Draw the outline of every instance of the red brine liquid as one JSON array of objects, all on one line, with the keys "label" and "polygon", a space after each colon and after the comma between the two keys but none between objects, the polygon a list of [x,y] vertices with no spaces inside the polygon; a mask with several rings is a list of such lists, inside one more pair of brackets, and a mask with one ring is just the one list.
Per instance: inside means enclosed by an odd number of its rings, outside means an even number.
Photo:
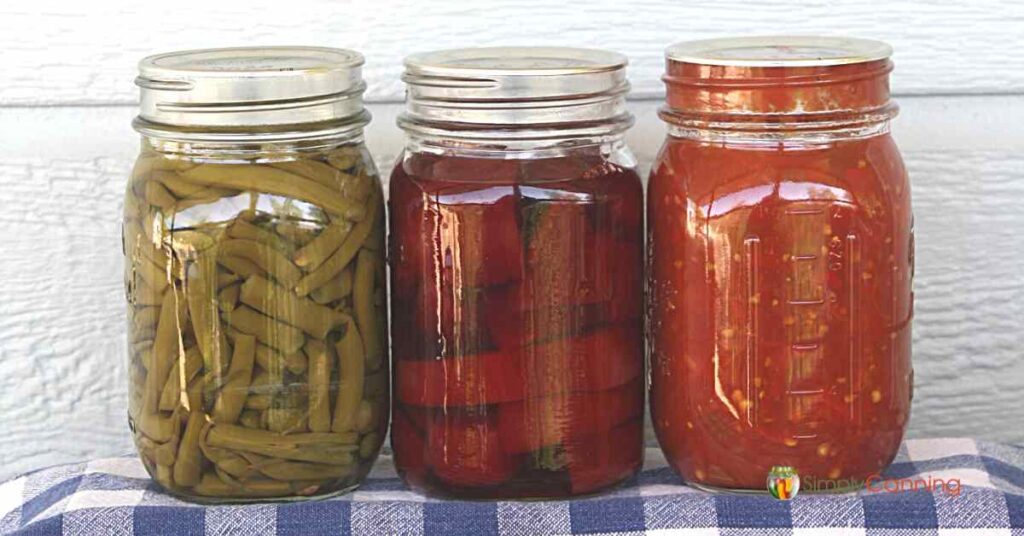
[{"label": "red brine liquid", "polygon": [[589,493],[614,485],[636,473],[642,462],[643,374],[642,303],[642,187],[635,171],[610,163],[597,147],[547,159],[506,159],[411,153],[395,168],[390,182],[391,248],[395,402],[392,441],[398,471],[411,486],[424,491],[471,498],[550,497]]}]

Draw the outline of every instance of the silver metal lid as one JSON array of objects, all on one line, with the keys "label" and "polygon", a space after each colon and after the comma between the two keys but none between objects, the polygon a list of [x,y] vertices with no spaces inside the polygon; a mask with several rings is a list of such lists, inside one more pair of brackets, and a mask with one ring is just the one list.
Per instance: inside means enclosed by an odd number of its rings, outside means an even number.
[{"label": "silver metal lid", "polygon": [[625,108],[625,97],[629,90],[625,69],[628,62],[625,56],[610,51],[557,47],[493,47],[456,49],[415,54],[406,58],[403,79],[408,85],[406,111],[398,120],[403,128],[414,130],[423,125],[432,123],[463,124],[470,128],[486,125],[512,125],[554,128],[561,124],[612,120],[628,127],[632,120]]},{"label": "silver metal lid", "polygon": [[852,38],[813,36],[764,36],[758,37],[723,38],[682,42],[670,46],[666,51],[666,58],[671,61],[708,65],[750,67],[806,67],[829,66],[869,62],[889,58],[893,51],[889,45],[880,41]]},{"label": "silver metal lid", "polygon": [[242,47],[171,52],[147,57],[140,61],[136,84],[141,88],[140,119],[146,122],[183,127],[232,127],[289,125],[328,121],[350,121],[359,127],[369,121],[361,99],[366,86],[361,77],[362,55],[350,50],[319,47]]}]

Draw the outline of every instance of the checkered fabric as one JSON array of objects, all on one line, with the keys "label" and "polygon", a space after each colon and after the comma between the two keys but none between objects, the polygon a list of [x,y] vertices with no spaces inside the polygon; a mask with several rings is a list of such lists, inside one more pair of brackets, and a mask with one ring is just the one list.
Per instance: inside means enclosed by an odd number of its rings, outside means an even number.
[{"label": "checkered fabric", "polygon": [[390,458],[384,455],[365,484],[356,492],[327,500],[230,506],[204,506],[185,503],[160,492],[134,457],[113,458],[47,468],[0,484],[0,533],[33,535],[208,534],[287,535],[368,534],[372,535],[609,534],[820,534],[834,530],[847,534],[998,534],[1024,536],[1024,447],[982,442],[969,439],[929,439],[907,441],[885,478],[960,479],[959,495],[945,491],[892,493],[864,491],[842,494],[802,494],[787,503],[764,495],[711,494],[686,487],[667,465],[658,448],[648,448],[644,470],[628,484],[603,495],[575,500],[520,502],[468,502],[431,499],[408,490],[396,476]]}]

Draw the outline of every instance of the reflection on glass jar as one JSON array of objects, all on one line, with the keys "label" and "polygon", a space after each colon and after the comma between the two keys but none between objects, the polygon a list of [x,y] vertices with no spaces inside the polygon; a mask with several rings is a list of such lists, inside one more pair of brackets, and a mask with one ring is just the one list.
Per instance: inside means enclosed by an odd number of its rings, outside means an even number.
[{"label": "reflection on glass jar", "polygon": [[[361,107],[360,55],[332,49],[272,48],[198,51],[153,56],[142,62],[143,107],[135,126],[143,135],[143,148],[126,191],[123,234],[130,352],[130,421],[136,445],[148,471],[167,490],[191,500],[223,502],[323,495],[354,488],[368,472],[386,432],[389,406],[386,325],[383,197],[377,173],[360,137],[368,117]],[[295,98],[301,105],[268,113],[258,102],[234,102],[226,96],[249,83],[248,99]],[[323,89],[349,94],[346,104],[330,103],[330,114],[323,116]],[[204,103],[205,111],[196,115],[186,104]],[[191,82],[190,92],[173,87],[184,78]]]},{"label": "reflection on glass jar", "polygon": [[909,416],[911,384],[910,348],[912,247],[909,183],[898,151],[889,134],[888,123],[897,110],[888,98],[889,48],[878,42],[816,38],[746,38],[683,43],[668,49],[668,103],[661,113],[671,132],[653,168],[648,192],[652,387],[652,416],[660,443],[673,467],[689,482],[712,487],[761,489],[772,466],[793,466],[804,479],[862,479],[886,466],[895,455]]},{"label": "reflection on glass jar", "polygon": [[[593,492],[620,482],[638,471],[642,458],[643,370],[642,343],[642,187],[632,157],[621,138],[632,119],[624,109],[624,58],[610,52],[556,49],[469,49],[419,55],[406,60],[410,107],[399,121],[410,137],[404,155],[394,169],[390,183],[393,338],[395,342],[395,405],[391,439],[398,471],[412,487],[429,492],[475,498],[563,496]],[[473,77],[494,80],[484,90]]]}]

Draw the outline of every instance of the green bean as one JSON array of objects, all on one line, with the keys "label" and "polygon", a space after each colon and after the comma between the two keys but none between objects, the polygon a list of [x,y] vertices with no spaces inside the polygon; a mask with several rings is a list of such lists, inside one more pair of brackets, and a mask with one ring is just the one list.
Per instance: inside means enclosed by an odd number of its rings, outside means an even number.
[{"label": "green bean", "polygon": [[349,322],[345,334],[336,345],[339,367],[339,386],[334,411],[332,426],[332,431],[338,433],[351,432],[354,427],[357,408],[362,398],[365,366],[364,347],[355,322]]},{"label": "green bean", "polygon": [[[144,362],[142,355],[145,352],[151,352],[153,344],[153,339],[148,339],[146,340],[138,340],[132,343],[131,355],[141,362]],[[145,367],[148,367],[148,363],[144,363]],[[158,312],[160,308],[156,308]],[[134,338],[138,339],[141,337],[136,337]]]},{"label": "green bean", "polygon": [[363,248],[377,253],[382,255],[386,240],[385,239],[385,227],[383,223],[383,218],[379,218],[372,228],[367,240],[363,243]]},{"label": "green bean", "polygon": [[297,351],[304,345],[305,338],[301,330],[261,314],[243,305],[238,307],[230,313],[225,315],[229,324],[243,333],[254,336],[262,343],[278,350],[287,355]]},{"label": "green bean", "polygon": [[224,198],[220,196],[215,192],[209,192],[207,197],[202,197],[186,198],[177,201],[174,206],[174,211],[180,214],[184,212],[188,209],[197,206],[210,204],[218,202]]},{"label": "green bean", "polygon": [[241,218],[236,218],[227,229],[227,233],[230,237],[254,241],[265,244],[283,253],[288,252],[291,248],[274,233]]},{"label": "green bean", "polygon": [[276,458],[270,458],[248,452],[240,452],[240,456],[246,459],[256,470],[270,478],[277,480],[289,481],[296,480],[312,480],[328,478],[343,478],[352,475],[355,469],[352,465],[330,464],[324,464],[292,461]]},{"label": "green bean", "polygon": [[131,305],[140,306],[158,306],[162,303],[164,292],[158,291],[154,289],[145,282],[145,280],[140,277],[135,280],[135,291],[131,296],[133,300]]},{"label": "green bean", "polygon": [[[305,226],[296,221],[286,221],[275,224],[274,228],[275,234],[286,240],[293,248],[302,247],[312,240],[317,234],[315,229]],[[319,227],[320,223],[315,223]]]},{"label": "green bean", "polygon": [[376,309],[373,298],[375,265],[378,261],[376,253],[363,249],[359,253],[357,261],[353,287],[353,303],[355,311],[356,319],[365,349],[365,357],[369,370],[376,370],[382,365],[383,353],[381,336],[382,332],[377,322]]},{"label": "green bean", "polygon": [[241,288],[240,298],[241,302],[270,316],[291,325],[298,327],[311,336],[323,340],[329,332],[348,322],[348,317],[307,299],[298,297],[290,291],[283,288],[260,276],[252,276],[245,281]]},{"label": "green bean", "polygon": [[229,197],[238,194],[237,190],[209,187],[195,184],[182,179],[177,173],[169,171],[158,171],[153,173],[152,180],[160,182],[172,195],[178,199],[199,198],[209,199],[214,198]]},{"label": "green bean", "polygon": [[166,293],[161,308],[152,353],[152,363],[148,370],[144,413],[153,414],[158,410],[159,397],[168,375],[180,352],[180,338],[187,320],[187,310],[177,294],[172,291]]},{"label": "green bean", "polygon": [[189,169],[196,166],[194,162],[169,155],[154,152],[149,156],[139,159],[133,169],[132,176],[132,180],[147,179],[153,173],[159,171],[177,171]]},{"label": "green bean", "polygon": [[165,487],[172,488],[174,487],[173,474],[171,466],[157,464],[156,467],[156,480]]},{"label": "green bean", "polygon": [[205,415],[197,408],[190,413],[181,442],[178,448],[177,457],[173,467],[173,478],[178,485],[189,487],[196,485],[199,481],[202,461],[199,448],[200,438],[205,426]]},{"label": "green bean", "polygon": [[242,277],[248,277],[265,273],[261,267],[249,260],[244,258],[220,255],[217,260],[219,264],[225,267],[232,273]]},{"label": "green bean", "polygon": [[165,268],[158,265],[146,258],[141,258],[134,266],[144,282],[156,293],[162,294],[167,287],[168,283]]},{"label": "green bean", "polygon": [[312,271],[319,267],[326,259],[340,247],[353,228],[353,224],[347,220],[339,219],[333,222],[311,241],[300,249],[293,257],[294,263],[307,271]]},{"label": "green bean", "polygon": [[210,445],[208,439],[210,430],[214,427],[214,423],[207,419],[200,437],[200,450],[207,459],[214,463],[219,463],[227,458],[239,456],[237,454],[229,450]]},{"label": "green bean", "polygon": [[124,218],[122,230],[127,236],[126,226],[133,225],[139,228],[139,220],[141,212],[140,208],[140,203],[138,198],[133,192],[125,195],[122,209],[122,213]]},{"label": "green bean", "polygon": [[166,225],[165,226],[163,210],[154,210],[147,205],[140,219],[143,229],[143,235],[147,239],[143,242],[157,242],[163,239]]},{"label": "green bean", "polygon": [[325,163],[307,159],[297,160],[271,163],[270,166],[295,174],[314,181],[333,191],[340,191],[340,183],[337,176],[342,172]]},{"label": "green bean", "polygon": [[376,426],[378,418],[377,411],[378,405],[373,403],[367,399],[363,399],[359,405],[356,417],[356,430],[361,433],[365,433],[371,431]]},{"label": "green bean", "polygon": [[189,411],[197,411],[204,408],[203,400],[204,394],[205,384],[203,376],[197,375],[188,385],[186,391],[187,400],[183,401],[182,408]]},{"label": "green bean", "polygon": [[132,312],[132,320],[133,332],[136,338],[143,339],[151,338],[155,334],[159,313],[161,308],[156,306],[143,306],[134,308]]},{"label": "green bean", "polygon": [[299,350],[283,356],[286,369],[293,374],[303,374],[308,368],[308,358],[303,350]]},{"label": "green bean", "polygon": [[146,183],[144,192],[145,200],[150,204],[165,209],[171,209],[178,200],[160,183],[155,181],[150,181]]},{"label": "green bean", "polygon": [[237,453],[225,450],[223,450],[224,454],[218,456],[214,461],[217,470],[227,474],[232,477],[230,484],[241,487],[242,484],[235,479],[244,481],[260,478],[260,473],[252,466],[250,462]]},{"label": "green bean", "polygon": [[277,407],[275,405],[279,399],[273,399],[270,408],[263,413],[266,420],[266,428],[271,431],[283,434],[292,434],[298,432],[304,432],[308,431],[308,411],[304,409]]},{"label": "green bean", "polygon": [[358,221],[365,217],[367,207],[342,197],[339,193],[303,177],[281,170],[265,166],[247,166],[242,169],[233,164],[203,164],[180,173],[183,178],[190,181],[211,186],[240,190],[248,190],[293,198],[325,208],[328,212]]},{"label": "green bean", "polygon": [[244,406],[248,411],[248,409],[260,411],[269,409],[271,405],[273,397],[268,394],[259,394],[257,395],[249,395],[246,400]]},{"label": "green bean", "polygon": [[153,357],[152,346],[142,351],[139,356],[139,361],[142,366],[147,373],[152,366]]},{"label": "green bean", "polygon": [[[268,394],[273,394],[280,386],[275,382],[270,382],[270,373],[265,369],[259,366],[259,361],[257,358],[256,363],[259,368],[258,372],[254,372],[248,391],[251,394],[259,394],[263,393]],[[257,343],[257,349],[261,346]]]},{"label": "green bean", "polygon": [[348,147],[344,147],[329,153],[327,159],[330,165],[340,170],[347,170],[353,167],[358,161],[360,156],[358,151]]},{"label": "green bean", "polygon": [[192,326],[196,341],[205,362],[211,363],[219,359],[221,349],[219,345],[220,337],[220,325],[216,295],[216,266],[217,252],[215,247],[196,252],[197,257],[185,279],[185,289]]},{"label": "green bean", "polygon": [[380,203],[370,201],[367,216],[364,220],[357,223],[341,245],[323,264],[301,279],[296,287],[296,291],[299,296],[304,296],[327,283],[340,274],[354,257],[368,236],[380,211]]},{"label": "green bean", "polygon": [[260,424],[261,417],[259,411],[248,409],[244,409],[239,418],[239,424],[247,428],[259,428],[261,423]]},{"label": "green bean", "polygon": [[330,383],[333,364],[333,356],[324,343],[318,340],[308,340],[304,348],[309,361],[309,427],[312,432],[329,432],[331,427]]},{"label": "green bean", "polygon": [[364,383],[364,388],[365,392],[364,397],[370,400],[379,400],[388,393],[389,387],[389,378],[386,370],[382,368],[375,372],[366,375]]},{"label": "green bean", "polygon": [[[136,245],[137,251],[141,254],[143,258],[149,261],[152,265],[156,266],[159,279],[166,281],[166,266],[174,264],[173,260],[162,247],[158,248],[149,241],[143,238]],[[136,262],[142,262],[142,259]]]},{"label": "green bean", "polygon": [[353,280],[353,270],[349,267],[342,271],[338,278],[333,282],[322,286],[310,293],[310,297],[317,303],[324,305],[334,302],[347,296],[352,292]]},{"label": "green bean", "polygon": [[203,366],[203,360],[202,355],[197,347],[193,347],[186,351],[178,367],[169,374],[166,382],[161,391],[158,408],[165,411],[171,411],[180,403],[181,393],[182,377],[184,377],[186,387],[198,373]]},{"label": "green bean", "polygon": [[147,413],[144,409],[134,421],[138,430],[145,436],[159,443],[165,443],[171,440],[178,435],[178,430],[180,426],[180,420],[175,413],[170,416],[165,417],[156,412]]},{"label": "green bean", "polygon": [[287,258],[278,251],[265,244],[251,240],[241,239],[231,239],[220,242],[219,251],[226,256],[233,256],[243,258],[260,267],[261,271],[278,280],[283,284],[289,287],[293,286],[302,276],[301,271]]},{"label": "green bean", "polygon": [[157,248],[139,223],[132,222],[126,225],[124,232],[127,248],[130,252],[130,257],[133,262],[138,262],[139,253],[158,267],[166,266],[169,260],[165,251],[161,248]]},{"label": "green bean", "polygon": [[305,488],[296,489],[293,485],[287,482],[272,480],[247,482],[244,486],[234,485],[225,482],[214,473],[203,473],[199,483],[193,488],[197,494],[210,497],[234,497],[240,495],[254,497],[274,497],[288,495],[300,491],[304,491]]},{"label": "green bean", "polygon": [[375,171],[372,175],[365,172],[367,170],[360,170],[353,174],[347,174],[343,175],[343,195],[352,199],[356,199],[365,202],[373,193],[377,183]]},{"label": "green bean", "polygon": [[[301,374],[307,369],[307,356],[300,350],[286,354],[282,354],[274,349],[262,344],[257,344],[256,359],[261,368],[272,372],[276,370],[281,371],[282,365],[294,374]],[[280,379],[273,383],[280,384]]]},{"label": "green bean", "polygon": [[250,336],[240,336],[236,338],[230,366],[227,378],[215,404],[213,412],[213,421],[219,424],[228,424],[236,422],[244,406],[252,376],[255,350],[255,338]]},{"label": "green bean", "polygon": [[292,460],[326,463],[349,464],[353,462],[352,453],[358,449],[357,442],[359,438],[357,434],[316,433],[280,434],[268,431],[245,428],[238,425],[218,425],[211,427],[206,440],[211,446],[240,451],[246,451],[277,458]]},{"label": "green bean", "polygon": [[130,192],[136,197],[140,197],[143,195],[146,182],[153,171],[153,163],[160,158],[155,156],[140,157],[135,163],[131,173],[129,182]]},{"label": "green bean", "polygon": [[373,457],[377,452],[380,446],[380,435],[376,432],[371,432],[365,435],[364,435],[360,443],[359,453],[361,458],[367,460]]},{"label": "green bean", "polygon": [[[233,350],[233,342],[238,333],[228,326],[223,326],[219,334],[218,345],[219,351],[214,354],[214,359],[207,361],[204,355],[204,367],[206,374],[214,374],[219,375],[226,371],[229,364]],[[228,330],[235,334],[230,339],[228,335]]]},{"label": "green bean", "polygon": [[238,275],[226,272],[218,272],[216,278],[216,286],[218,290],[222,289],[225,287],[233,284],[240,281],[241,279]]},{"label": "green bean", "polygon": [[157,442],[145,436],[139,436],[137,439],[140,449],[144,455],[152,460],[156,464],[169,466],[175,463],[177,454],[173,443],[168,442],[162,443]]},{"label": "green bean", "polygon": [[207,189],[208,187],[189,182],[182,180],[174,171],[160,170],[151,173],[147,179],[151,182],[159,182],[174,198],[181,199],[194,195]]},{"label": "green bean", "polygon": [[217,303],[220,311],[227,313],[229,313],[238,307],[239,300],[239,296],[241,288],[241,283],[237,284],[233,284],[225,287],[219,291]]}]

